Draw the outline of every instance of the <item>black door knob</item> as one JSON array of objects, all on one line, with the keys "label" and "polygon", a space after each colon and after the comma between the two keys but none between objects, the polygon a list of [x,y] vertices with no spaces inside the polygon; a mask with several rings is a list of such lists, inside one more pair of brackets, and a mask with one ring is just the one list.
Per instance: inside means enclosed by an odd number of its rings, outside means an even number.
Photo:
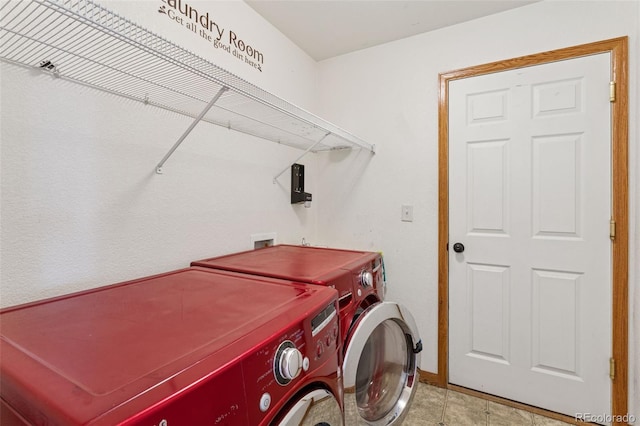
[{"label": "black door knob", "polygon": [[463,244],[461,243],[456,243],[453,245],[453,249],[456,253],[460,253],[464,252],[465,248]]}]

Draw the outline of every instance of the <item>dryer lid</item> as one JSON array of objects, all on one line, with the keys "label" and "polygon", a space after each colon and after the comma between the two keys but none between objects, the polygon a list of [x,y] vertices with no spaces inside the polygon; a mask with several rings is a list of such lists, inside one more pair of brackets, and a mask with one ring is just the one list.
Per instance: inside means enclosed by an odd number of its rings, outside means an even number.
[{"label": "dryer lid", "polygon": [[325,283],[344,275],[345,270],[357,269],[381,256],[379,253],[338,249],[287,245],[277,245],[270,247],[237,253],[193,262],[191,266],[199,266],[250,274],[317,284]]}]

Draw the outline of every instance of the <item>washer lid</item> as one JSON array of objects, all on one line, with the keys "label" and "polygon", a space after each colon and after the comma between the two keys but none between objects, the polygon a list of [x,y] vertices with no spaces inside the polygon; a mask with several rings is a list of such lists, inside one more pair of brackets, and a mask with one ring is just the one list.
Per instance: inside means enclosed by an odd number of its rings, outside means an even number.
[{"label": "washer lid", "polygon": [[84,423],[120,405],[135,405],[141,409],[179,392],[183,388],[241,358],[279,331],[298,323],[307,317],[308,312],[335,300],[335,291],[323,287],[289,283],[202,268],[191,268],[0,311],[2,398],[13,404],[24,401],[61,423]]}]

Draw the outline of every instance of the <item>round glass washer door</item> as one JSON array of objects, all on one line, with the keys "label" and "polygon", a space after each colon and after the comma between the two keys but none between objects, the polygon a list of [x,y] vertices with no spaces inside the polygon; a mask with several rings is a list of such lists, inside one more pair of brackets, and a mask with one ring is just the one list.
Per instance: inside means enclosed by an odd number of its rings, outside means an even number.
[{"label": "round glass washer door", "polygon": [[360,315],[349,336],[344,360],[343,377],[345,389],[353,389],[355,393],[356,410],[361,420],[370,425],[390,425],[399,423],[405,416],[417,388],[418,353],[421,349],[421,343],[414,320],[408,310],[402,306],[391,302],[382,302],[369,307]]}]

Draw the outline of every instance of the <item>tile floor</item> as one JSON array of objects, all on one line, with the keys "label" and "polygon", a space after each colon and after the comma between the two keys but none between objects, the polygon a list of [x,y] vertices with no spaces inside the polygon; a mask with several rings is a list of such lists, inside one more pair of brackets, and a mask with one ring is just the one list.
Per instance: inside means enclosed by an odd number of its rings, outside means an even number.
[{"label": "tile floor", "polygon": [[[444,389],[425,384],[419,383],[412,405],[402,426],[526,426],[564,426],[569,424],[563,422],[474,397],[451,390]],[[353,394],[346,394],[345,399],[345,426],[355,426],[360,424],[355,418],[355,398]]]}]

